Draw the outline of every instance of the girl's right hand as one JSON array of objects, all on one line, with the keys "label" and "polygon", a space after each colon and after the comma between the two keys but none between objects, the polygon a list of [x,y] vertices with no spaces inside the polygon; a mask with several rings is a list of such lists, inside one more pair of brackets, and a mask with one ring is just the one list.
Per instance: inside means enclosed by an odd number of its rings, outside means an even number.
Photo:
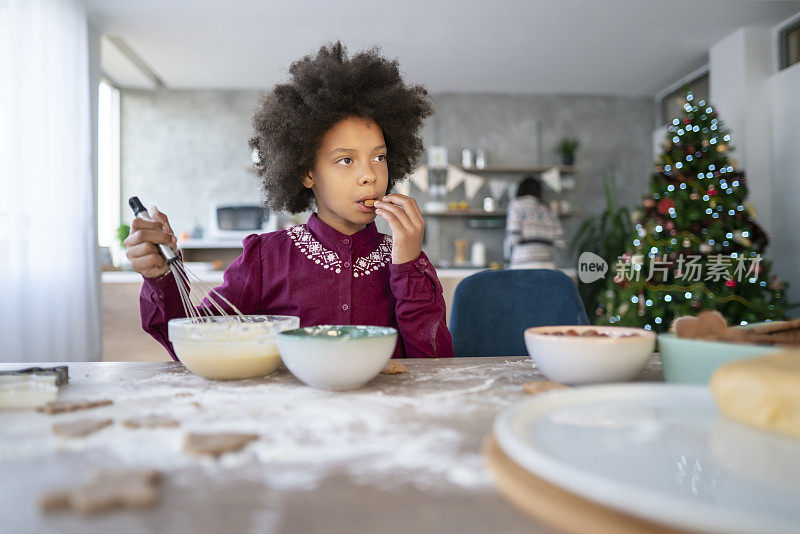
[{"label": "girl's right hand", "polygon": [[170,226],[166,215],[153,206],[151,216],[155,221],[148,221],[138,217],[133,219],[129,236],[123,241],[126,249],[126,255],[130,261],[133,270],[148,278],[155,278],[163,275],[170,271],[157,246],[159,243],[173,246],[177,245],[177,239]]}]

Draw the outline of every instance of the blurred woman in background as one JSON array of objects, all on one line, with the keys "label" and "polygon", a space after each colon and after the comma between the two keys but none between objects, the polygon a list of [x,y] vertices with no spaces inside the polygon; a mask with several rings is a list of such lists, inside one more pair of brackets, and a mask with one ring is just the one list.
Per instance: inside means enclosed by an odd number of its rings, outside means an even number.
[{"label": "blurred woman in background", "polygon": [[509,201],[506,230],[507,232],[505,245],[506,257],[510,257],[509,268],[516,269],[555,269],[553,258],[553,247],[563,248],[565,244],[562,227],[557,215],[545,204],[541,201],[541,182],[533,176],[526,176],[518,187],[516,197]]}]

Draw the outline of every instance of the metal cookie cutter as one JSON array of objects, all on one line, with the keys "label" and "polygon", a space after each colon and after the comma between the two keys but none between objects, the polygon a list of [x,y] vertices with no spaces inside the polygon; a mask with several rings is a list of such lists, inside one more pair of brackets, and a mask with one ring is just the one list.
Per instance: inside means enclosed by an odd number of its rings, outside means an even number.
[{"label": "metal cookie cutter", "polygon": [[55,375],[55,386],[61,386],[67,384],[69,380],[68,370],[68,366],[60,366],[50,367],[48,368],[35,366],[22,369],[4,371],[0,371],[0,376],[18,376],[23,378],[29,376],[40,376]]}]

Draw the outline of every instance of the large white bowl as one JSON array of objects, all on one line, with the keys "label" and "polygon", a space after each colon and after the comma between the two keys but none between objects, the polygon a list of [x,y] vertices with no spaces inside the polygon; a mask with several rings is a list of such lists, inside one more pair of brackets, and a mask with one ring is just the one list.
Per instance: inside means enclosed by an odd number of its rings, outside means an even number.
[{"label": "large white bowl", "polygon": [[[579,384],[624,381],[632,380],[640,371],[654,350],[656,339],[655,333],[643,329],[635,328],[604,326],[546,326],[527,329],[524,334],[526,346],[529,354],[540,370],[548,379],[567,384]],[[573,329],[580,334],[588,330],[593,330],[599,333],[606,333],[610,337],[591,337],[556,335],[551,335],[552,332],[566,332]],[[629,337],[620,337],[626,334],[637,334]]]},{"label": "large white bowl", "polygon": [[201,320],[184,318],[170,320],[168,324],[169,339],[180,362],[191,372],[208,379],[227,380],[260,377],[272,372],[282,363],[275,340],[278,332],[299,327],[299,318],[294,316],[250,315],[249,316],[209,317]]},{"label": "large white bowl", "polygon": [[307,385],[318,388],[337,391],[357,389],[379,374],[393,354],[397,340],[397,330],[390,327],[347,325],[323,325],[284,331],[277,336],[277,345],[284,363],[291,373]]}]

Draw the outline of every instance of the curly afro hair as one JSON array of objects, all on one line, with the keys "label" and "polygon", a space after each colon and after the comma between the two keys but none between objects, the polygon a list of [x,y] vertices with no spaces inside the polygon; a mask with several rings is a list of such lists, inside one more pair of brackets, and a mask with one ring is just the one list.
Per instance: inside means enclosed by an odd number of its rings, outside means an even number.
[{"label": "curly afro hair", "polygon": [[252,120],[254,134],[248,146],[258,152],[256,165],[265,202],[274,211],[302,212],[311,209],[314,197],[312,191],[303,186],[302,179],[313,166],[324,134],[334,125],[343,119],[354,116],[374,120],[380,127],[387,145],[388,191],[410,173],[423,153],[423,144],[418,132],[425,118],[434,112],[426,89],[419,85],[407,86],[401,77],[397,60],[389,60],[381,56],[379,47],[363,51],[348,58],[346,47],[338,42],[320,48],[315,56],[306,56],[290,65],[290,82],[277,85],[259,99],[258,108]]}]

